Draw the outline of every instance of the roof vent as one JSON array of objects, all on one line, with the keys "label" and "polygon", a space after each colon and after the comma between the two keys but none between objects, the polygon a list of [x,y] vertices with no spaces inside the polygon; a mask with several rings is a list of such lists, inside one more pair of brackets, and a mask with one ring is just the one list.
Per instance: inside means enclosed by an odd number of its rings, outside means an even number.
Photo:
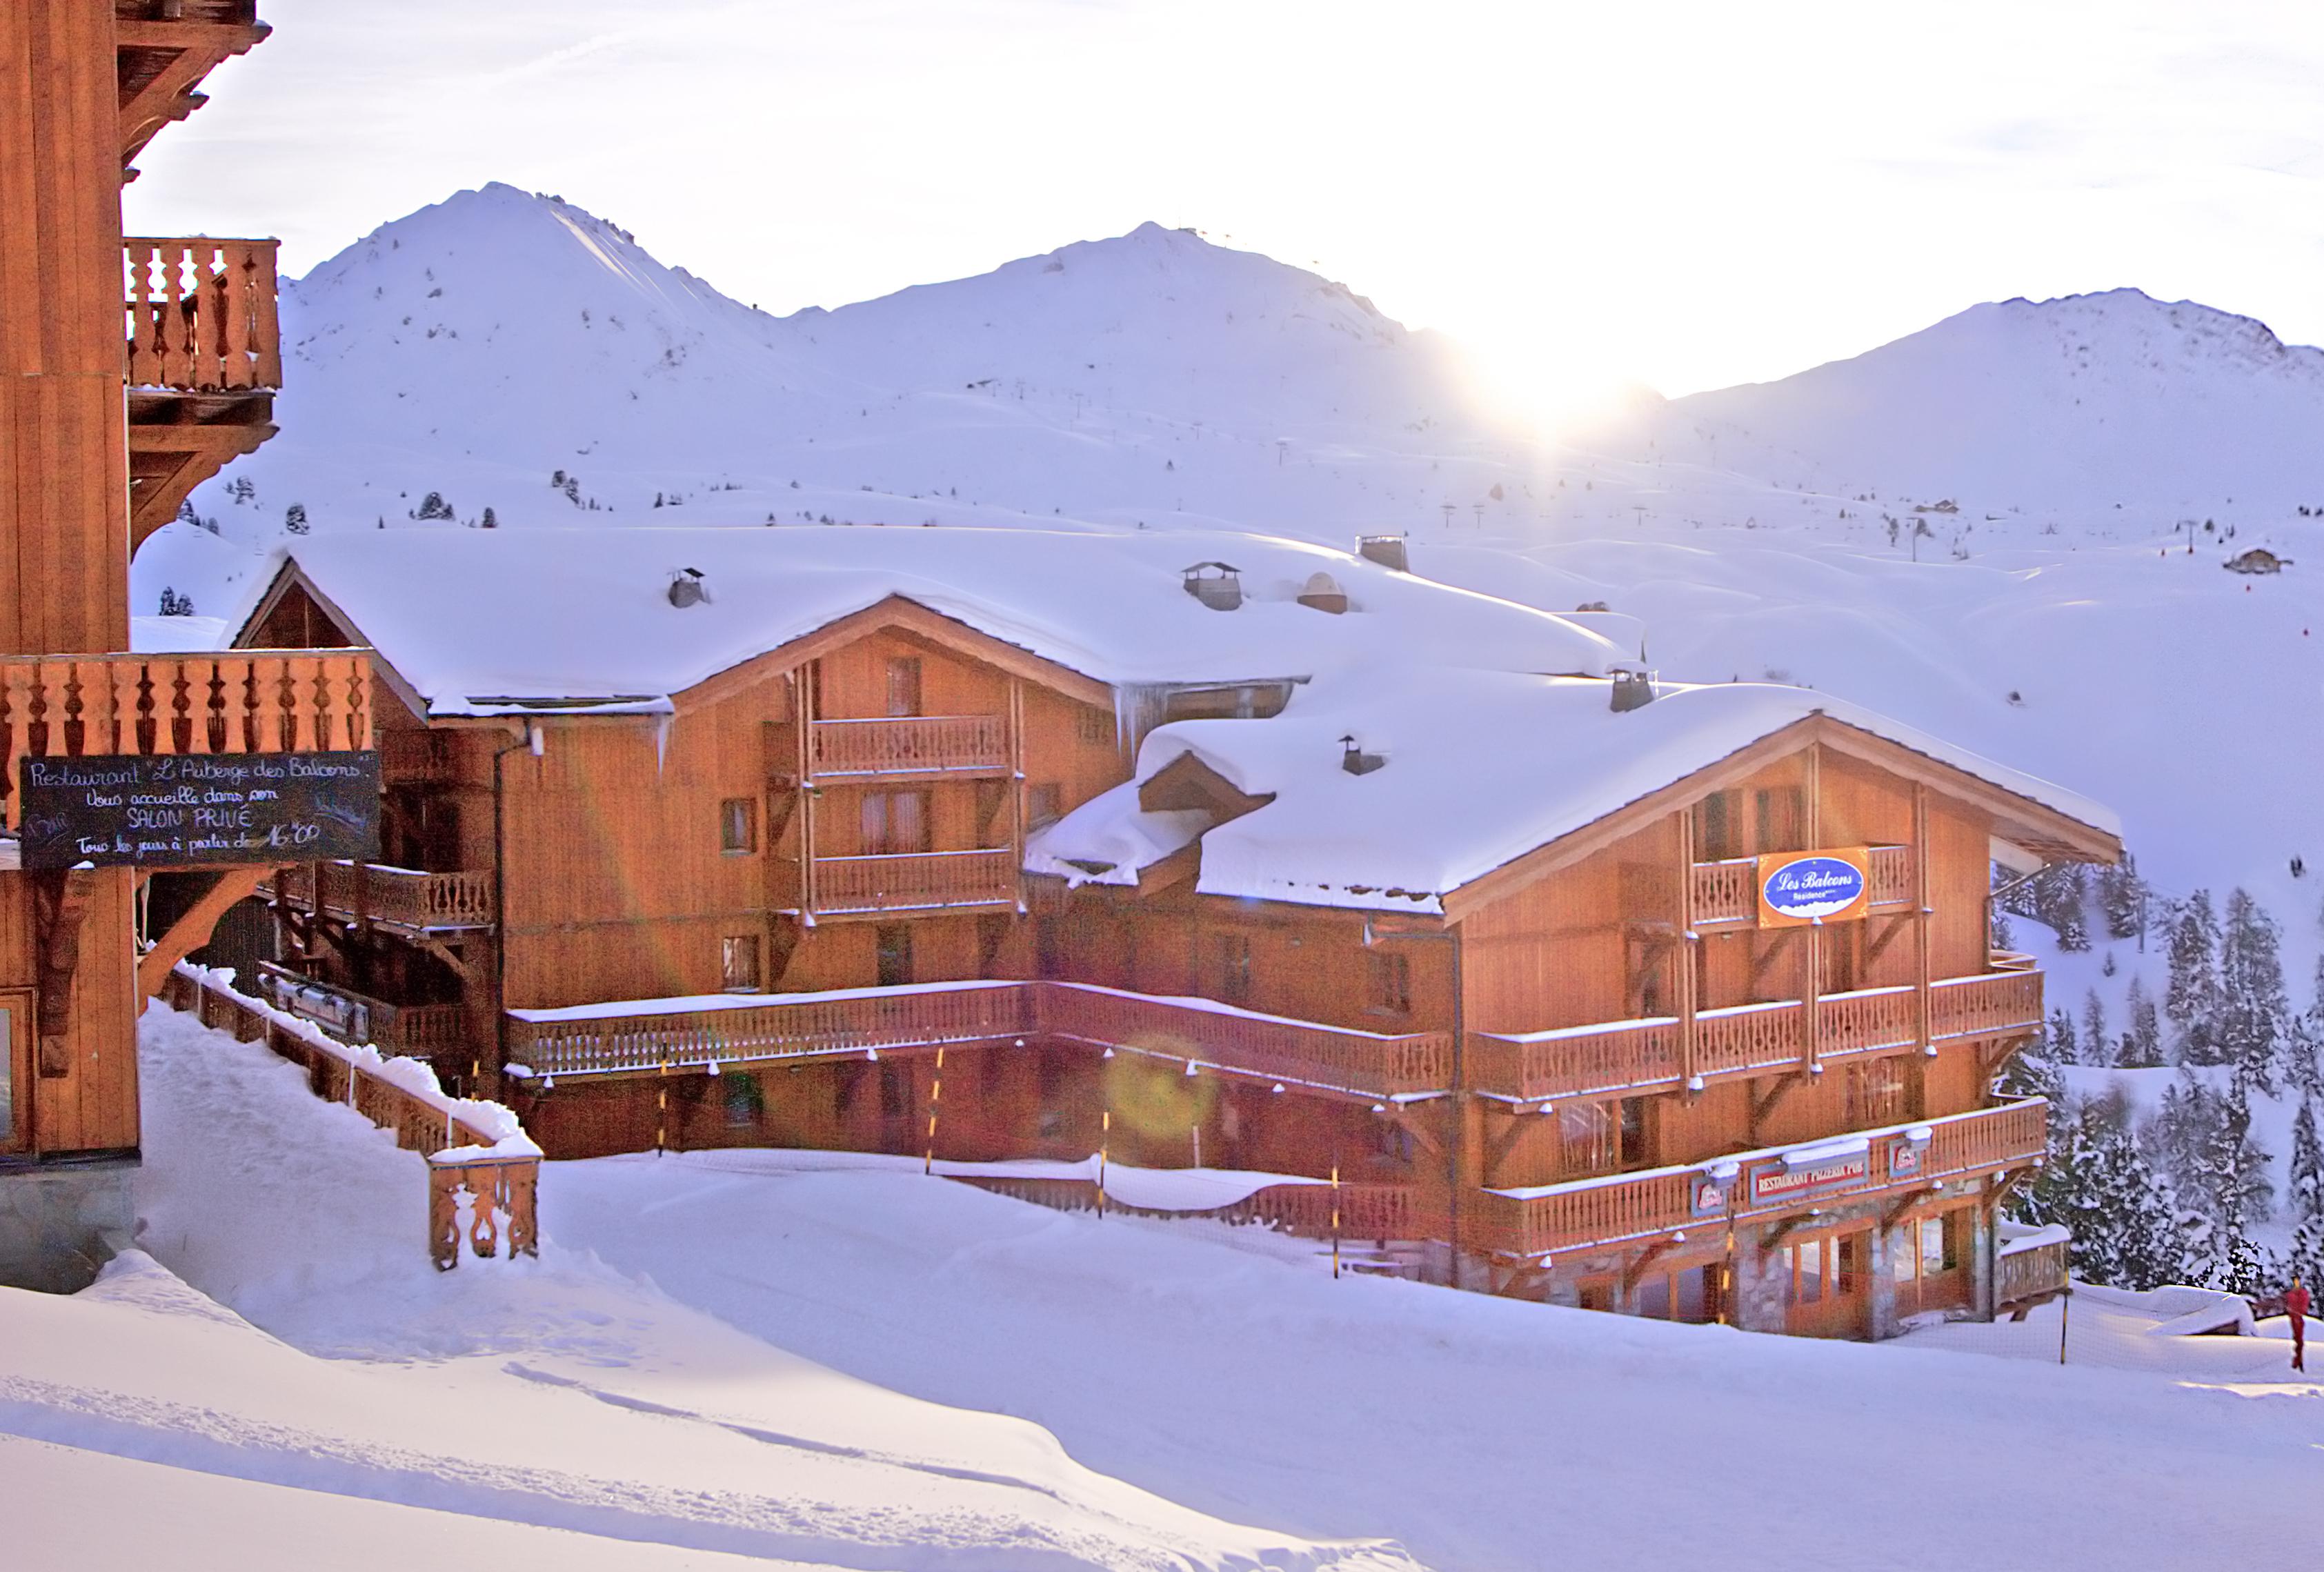
[{"label": "roof vent", "polygon": [[1409,572],[1406,537],[1402,534],[1360,535],[1357,539],[1357,553],[1362,557],[1396,571]]},{"label": "roof vent", "polygon": [[1238,568],[1218,560],[1196,563],[1184,570],[1183,587],[1208,608],[1217,611],[1233,611],[1241,604],[1242,596]]},{"label": "roof vent", "polygon": [[707,602],[709,597],[704,584],[704,576],[700,570],[687,567],[679,570],[673,577],[666,594],[671,606],[681,609]]},{"label": "roof vent", "polygon": [[1354,735],[1345,735],[1340,740],[1343,745],[1342,770],[1351,775],[1361,776],[1382,768],[1388,760],[1384,755],[1360,751]]},{"label": "roof vent", "polygon": [[1299,604],[1336,615],[1346,612],[1349,608],[1348,596],[1338,582],[1329,574],[1319,571],[1309,576],[1303,590],[1296,598]]},{"label": "roof vent", "polygon": [[1644,707],[1654,700],[1655,694],[1652,675],[1644,666],[1632,663],[1613,663],[1609,668],[1612,676],[1610,707],[1614,712],[1624,712]]}]

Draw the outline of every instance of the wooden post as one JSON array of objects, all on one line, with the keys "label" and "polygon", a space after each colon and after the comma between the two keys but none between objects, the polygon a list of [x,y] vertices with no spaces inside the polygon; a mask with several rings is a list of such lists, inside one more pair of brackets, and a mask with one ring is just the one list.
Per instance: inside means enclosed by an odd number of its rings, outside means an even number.
[{"label": "wooden post", "polygon": [[1106,1181],[1111,1125],[1110,1105],[1102,1111],[1102,1136],[1098,1154],[1097,1188],[1096,1191],[1097,1211],[1100,1218],[1103,1218],[1106,1202]]},{"label": "wooden post", "polygon": [[[1808,927],[1804,950],[1805,981],[1803,995],[1803,1023],[1804,1041],[1804,1068],[1812,1076],[1820,1071],[1821,1030],[1820,998],[1824,954],[1824,933],[1820,919]],[[1811,744],[1805,755],[1805,810],[1807,843],[1810,850],[1821,849],[1820,780],[1821,744]]]},{"label": "wooden post", "polygon": [[1929,847],[1929,818],[1926,784],[1916,782],[1914,786],[1913,823],[1914,891],[1916,1043],[1924,1058],[1931,1048],[1931,988],[1932,953]]},{"label": "wooden post", "polygon": [[800,668],[796,709],[798,719],[798,776],[800,833],[799,838],[799,896],[802,927],[813,926],[815,907],[814,863],[816,838],[816,795],[812,777],[813,731],[816,719],[816,694],[819,662],[811,661]]},{"label": "wooden post", "polygon": [[1679,1074],[1683,1089],[1691,1096],[1697,1075],[1697,1011],[1700,1004],[1698,938],[1694,929],[1695,915],[1693,814],[1690,808],[1683,808],[1676,814],[1678,847],[1679,883],[1676,984],[1679,998]]},{"label": "wooden post", "polygon": [[1010,777],[1009,796],[1010,807],[1010,842],[1018,892],[1017,909],[1021,915],[1026,908],[1021,878],[1024,857],[1026,780],[1024,764],[1023,679],[1013,676],[1009,680],[1009,708],[1008,723]]}]

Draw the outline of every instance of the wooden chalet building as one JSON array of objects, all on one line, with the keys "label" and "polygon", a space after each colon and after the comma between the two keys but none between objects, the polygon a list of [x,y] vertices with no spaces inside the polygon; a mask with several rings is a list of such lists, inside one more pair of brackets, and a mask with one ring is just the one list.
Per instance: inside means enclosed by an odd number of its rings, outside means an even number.
[{"label": "wooden chalet building", "polygon": [[[53,866],[24,850],[23,785],[28,768],[45,760],[361,750],[368,738],[368,664],[358,656],[245,651],[232,655],[131,655],[127,574],[133,545],[171,518],[190,489],[272,434],[271,398],[280,381],[272,240],[124,237],[120,193],[151,139],[199,106],[205,75],[266,37],[252,0],[21,0],[0,11],[0,1283],[69,1290],[85,1282],[131,1232],[130,1180],[141,1145],[134,1023],[147,994],[263,870],[214,856],[177,872],[140,853],[141,865]],[[136,943],[141,910],[150,948]]]},{"label": "wooden chalet building", "polygon": [[1881,1337],[1923,1311],[1978,1315],[2061,1284],[2062,1261],[2004,1270],[1996,1207],[2043,1151],[2043,1105],[1996,1098],[1997,1073],[2043,1020],[2040,974],[1987,943],[1991,868],[2117,856],[2109,814],[2070,794],[1814,693],[1758,685],[1658,686],[1621,645],[1623,619],[1550,616],[1321,548],[1238,538],[1217,564],[1222,538],[788,527],[785,529],[355,532],[300,540],[240,624],[243,644],[378,649],[387,863],[284,869],[266,891],[277,936],[264,969],[279,1001],[508,1099],[552,1156],[751,1144],[866,1149],[961,1164],[1045,1157],[1267,1174],[1235,1213],[1362,1240],[1416,1275],[1554,1302],[1816,1335]]}]

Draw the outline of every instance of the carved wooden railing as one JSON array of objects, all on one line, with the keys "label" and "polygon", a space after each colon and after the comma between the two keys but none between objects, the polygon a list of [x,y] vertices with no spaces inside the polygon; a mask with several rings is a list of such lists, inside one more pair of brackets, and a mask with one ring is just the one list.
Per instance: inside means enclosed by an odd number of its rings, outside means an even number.
[{"label": "carved wooden railing", "polygon": [[261,893],[294,906],[346,918],[419,931],[490,928],[495,921],[495,882],[492,873],[477,871],[429,872],[341,860],[319,865],[320,887],[318,905],[316,864],[295,865],[277,869],[261,887]]},{"label": "carved wooden railing", "polygon": [[382,778],[387,784],[438,784],[459,780],[459,759],[456,738],[448,732],[422,730],[383,731],[379,739]]},{"label": "carved wooden railing", "polygon": [[368,650],[329,652],[238,650],[214,654],[106,654],[64,657],[0,657],[0,797],[11,828],[18,823],[17,760],[28,758],[113,754],[162,755],[235,754],[367,749],[373,744],[372,666]]},{"label": "carved wooden railing", "polygon": [[278,389],[282,383],[276,299],[276,242],[270,239],[161,238],[135,237],[124,240],[126,326],[125,372],[131,387],[212,392]]},{"label": "carved wooden railing", "polygon": [[459,1004],[399,1005],[379,1000],[349,988],[312,980],[273,963],[261,961],[256,980],[263,997],[277,1008],[312,1022],[344,1041],[369,1043],[401,1053],[427,1056],[466,1046],[466,1011]]},{"label": "carved wooden railing", "polygon": [[[2000,1172],[2032,1163],[2044,1152],[2045,1102],[2033,1099],[1981,1110],[1834,1137],[1832,1144],[1858,1142],[1866,1156],[1859,1177],[1754,1202],[1747,1186],[1753,1167],[1783,1160],[1787,1149],[1771,1148],[1699,1164],[1517,1190],[1487,1190],[1481,1197],[1477,1238],[1488,1248],[1508,1255],[1531,1256],[1636,1242],[1688,1230],[1720,1228],[1730,1214],[1740,1218],[1770,1218],[1806,1208],[1926,1187],[1939,1180]],[[1888,1148],[1925,1131],[1926,1147],[1907,1172],[1890,1166]],[[1722,1204],[1704,1205],[1704,1183],[1720,1184]]]},{"label": "carved wooden railing", "polygon": [[[1754,924],[1759,919],[1756,857],[1695,863],[1692,868],[1694,926],[1699,929],[1720,929]],[[1914,861],[1912,847],[1903,845],[1878,845],[1867,849],[1869,877],[1868,903],[1875,909],[1909,904],[1914,897]]]},{"label": "carved wooden railing", "polygon": [[993,982],[935,985],[785,996],[721,1007],[681,1000],[662,1010],[641,1001],[623,1012],[521,1010],[509,1012],[508,1056],[538,1076],[621,1073],[1041,1038],[1159,1056],[1221,1072],[1376,1099],[1440,1095],[1449,1087],[1452,1069],[1450,1034],[1382,1034],[1066,982]]},{"label": "carved wooden railing", "polygon": [[1379,1034],[1231,1009],[1194,1001],[1062,982],[1038,984],[1036,1028],[1046,1037],[1144,1053],[1284,1083],[1388,1100],[1443,1094],[1452,1084],[1452,1040],[1450,1033]]},{"label": "carved wooden railing", "polygon": [[1102,1199],[1094,1178],[1008,1175],[953,1172],[943,1176],[1000,1194],[1064,1211],[1104,1211],[1172,1220],[1199,1218],[1239,1225],[1256,1224],[1303,1238],[1407,1242],[1443,1236],[1443,1208],[1425,1208],[1416,1186],[1369,1183],[1272,1184],[1260,1189],[1240,1200],[1212,1209],[1172,1209],[1127,1205],[1111,1192]]},{"label": "carved wooden railing", "polygon": [[2068,1291],[2070,1242],[2060,1240],[2014,1248],[2006,1243],[1997,1250],[1994,1302],[1997,1310],[2023,1305]]},{"label": "carved wooden railing", "polygon": [[[1469,1033],[1466,1073],[1471,1089],[1519,1102],[1673,1090],[1682,1085],[1681,1023],[1668,1016],[1519,1034]],[[1698,1012],[1693,1073],[1707,1081],[1802,1067],[1805,1057],[1800,999],[1720,1007]],[[2042,1020],[2042,979],[2036,972],[1996,972],[1938,981],[1930,989],[1932,1042],[2037,1029]],[[1900,1050],[1918,1043],[1917,995],[1909,984],[1821,996],[1817,1004],[1818,1058],[1835,1059]]]},{"label": "carved wooden railing", "polygon": [[812,906],[816,915],[837,915],[864,913],[929,909],[956,906],[1014,904],[1019,895],[1018,857],[1006,848],[892,855],[818,857],[812,863]]},{"label": "carved wooden railing", "polygon": [[[398,1146],[424,1155],[429,1172],[430,1256],[440,1271],[456,1266],[463,1231],[476,1256],[494,1256],[504,1236],[510,1256],[538,1255],[537,1181],[540,1154],[507,1109],[496,1104],[450,1099],[441,1092],[429,1066],[411,1059],[384,1059],[374,1050],[335,1043],[313,1025],[235,988],[220,974],[180,963],[163,984],[162,1001],[244,1041],[263,1041],[273,1052],[306,1069],[313,1093],[325,1100],[346,1104],[395,1136]],[[460,1226],[461,1194],[470,1197],[467,1227]]]},{"label": "carved wooden railing", "polygon": [[816,778],[928,773],[990,771],[1006,768],[1010,758],[1007,720],[1001,716],[927,717],[818,720],[811,727],[809,771]]}]

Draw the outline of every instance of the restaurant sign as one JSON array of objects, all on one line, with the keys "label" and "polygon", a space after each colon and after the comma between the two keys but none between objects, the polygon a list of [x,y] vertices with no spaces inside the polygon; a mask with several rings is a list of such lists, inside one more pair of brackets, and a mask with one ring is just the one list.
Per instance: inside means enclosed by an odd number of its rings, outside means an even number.
[{"label": "restaurant sign", "polygon": [[1756,860],[1761,927],[1795,926],[1861,918],[1868,906],[1870,881],[1868,850],[1864,847],[1762,855]]},{"label": "restaurant sign", "polygon": [[69,869],[84,863],[98,866],[273,865],[377,857],[380,806],[379,756],[374,751],[312,751],[294,753],[29,758],[20,760],[21,865],[28,869]]},{"label": "restaurant sign", "polygon": [[1872,1174],[1872,1157],[1868,1144],[1851,1150],[1834,1152],[1829,1156],[1805,1163],[1776,1159],[1752,1164],[1747,1172],[1747,1205],[1755,1209],[1863,1186]]}]

